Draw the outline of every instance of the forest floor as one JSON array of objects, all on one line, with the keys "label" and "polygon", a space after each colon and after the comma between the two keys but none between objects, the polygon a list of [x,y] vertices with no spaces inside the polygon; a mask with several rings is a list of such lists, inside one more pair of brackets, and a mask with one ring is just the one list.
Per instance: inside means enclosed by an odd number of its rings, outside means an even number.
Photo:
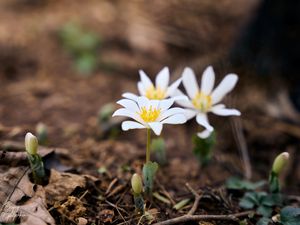
[{"label": "forest floor", "polygon": [[[0,198],[2,205],[11,196],[6,192],[9,187],[15,189],[21,180],[30,186],[30,181],[24,178],[28,172],[28,166],[24,160],[23,145],[25,132],[35,132],[36,126],[40,121],[48,127],[48,143],[42,147],[45,164],[52,168],[49,183],[43,188],[47,210],[58,224],[85,224],[85,218],[91,224],[147,224],[150,220],[141,218],[135,211],[131,194],[130,179],[134,172],[140,173],[145,157],[146,134],[144,130],[121,132],[114,138],[103,137],[98,122],[98,112],[104,104],[117,102],[125,91],[137,92],[138,69],[143,69],[154,79],[156,73],[165,65],[170,65],[172,81],[179,77],[185,62],[190,66],[195,66],[199,77],[208,62],[216,65],[218,81],[231,69],[221,58],[226,56],[226,49],[215,53],[198,55],[193,50],[180,46],[179,42],[152,41],[153,48],[147,48],[143,41],[139,42],[132,41],[132,35],[125,31],[133,16],[140,16],[133,3],[128,5],[130,15],[125,14],[121,19],[115,15],[124,6],[121,1],[111,4],[105,1],[91,1],[84,6],[75,1],[46,1],[42,3],[24,1],[1,1],[0,6],[0,151],[15,152],[15,160],[9,160],[0,165],[1,181],[8,176],[13,177],[8,187],[2,182]],[[229,177],[245,175],[241,152],[244,137],[250,157],[252,176],[251,181],[267,180],[273,160],[279,152],[288,151],[291,156],[291,162],[281,179],[284,184],[282,192],[291,195],[299,195],[300,180],[299,147],[300,129],[292,112],[286,112],[276,105],[278,98],[266,90],[277,90],[267,77],[257,77],[251,72],[246,72],[241,68],[236,68],[241,75],[236,89],[226,103],[241,110],[242,114],[241,118],[219,118],[212,116],[211,121],[217,131],[217,141],[212,162],[202,168],[193,154],[192,136],[200,129],[193,120],[182,126],[165,126],[162,135],[166,142],[168,164],[159,168],[155,184],[155,191],[166,198],[165,202],[155,198],[147,203],[146,207],[153,215],[153,221],[159,222],[187,214],[192,209],[195,215],[227,215],[245,212],[238,206],[238,200],[244,193],[227,190],[224,183]],[[58,31],[67,21],[75,21],[83,24],[91,30],[101,34],[102,43],[98,53],[102,65],[90,76],[80,75],[73,67],[72,57],[65,51],[57,35]],[[227,216],[223,218],[211,219],[206,224],[236,224],[235,220]],[[173,209],[174,204],[185,198],[192,199],[180,212]],[[21,206],[25,201],[26,191],[16,194]],[[224,43],[230,45],[231,35],[224,35]],[[194,210],[192,206],[199,196],[199,204]],[[232,18],[241,15],[237,13],[227,17]],[[229,21],[226,28],[233,30]],[[255,224],[255,220],[249,220],[249,224]],[[37,196],[31,192],[27,197]],[[190,61],[194,56],[197,60]],[[74,205],[68,208],[68,204]]]}]

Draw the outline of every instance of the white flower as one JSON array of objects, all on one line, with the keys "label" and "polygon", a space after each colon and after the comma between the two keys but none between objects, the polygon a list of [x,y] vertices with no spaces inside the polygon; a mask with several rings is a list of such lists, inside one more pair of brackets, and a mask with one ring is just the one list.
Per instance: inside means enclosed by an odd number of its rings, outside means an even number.
[{"label": "white flower", "polygon": [[[141,79],[138,83],[137,85],[140,96],[144,96],[151,100],[160,100],[165,99],[171,96],[176,90],[180,84],[181,82],[181,78],[177,80],[171,85],[169,87],[169,80],[170,76],[168,67],[165,67],[157,74],[155,82],[155,87],[149,77],[147,76],[143,70],[139,70],[140,78]],[[138,96],[134,94],[126,92],[122,96],[129,99],[136,100]]]},{"label": "white flower", "polygon": [[126,131],[130,129],[136,129],[149,128],[153,130],[156,135],[160,135],[162,130],[163,124],[182,124],[186,122],[186,118],[184,114],[184,109],[176,107],[170,108],[175,101],[171,99],[159,100],[150,100],[143,96],[141,97],[137,97],[136,100],[126,99],[120,99],[117,103],[124,107],[114,112],[113,116],[124,116],[129,117],[137,121],[124,121],[122,124],[122,130]]},{"label": "white flower", "polygon": [[[201,83],[201,88],[199,88],[194,72],[191,68],[185,68],[182,77],[183,84],[189,97],[189,100],[179,100],[175,102],[181,106],[186,107],[185,112],[187,119],[190,119],[196,116],[197,123],[205,127],[204,131],[197,134],[201,138],[207,138],[211,133],[214,129],[209,123],[207,116],[207,113],[211,112],[217,115],[222,116],[240,116],[241,114],[238,110],[225,108],[225,104],[219,104],[226,94],[230,92],[235,86],[238,80],[238,76],[235,74],[228,74],[214,90],[213,89],[215,81],[215,75],[212,66],[208,66],[203,73]],[[178,88],[175,92],[175,95],[184,95]]]}]

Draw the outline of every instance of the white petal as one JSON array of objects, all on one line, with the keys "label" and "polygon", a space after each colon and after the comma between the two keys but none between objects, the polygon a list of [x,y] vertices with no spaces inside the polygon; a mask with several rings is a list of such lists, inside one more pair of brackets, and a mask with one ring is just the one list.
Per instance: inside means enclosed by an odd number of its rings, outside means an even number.
[{"label": "white petal", "polygon": [[[187,96],[182,93],[178,88],[177,91],[176,89],[173,95],[172,96],[174,100],[174,97],[177,104],[183,107],[190,108],[194,108],[194,106],[190,100],[188,100]],[[176,99],[179,96],[187,97],[185,99],[181,99],[181,100]]]},{"label": "white petal", "polygon": [[212,99],[212,104],[218,103],[219,102],[223,99],[225,95],[231,91],[235,86],[238,80],[238,76],[234,74],[230,74],[226,76],[212,93],[211,95]]},{"label": "white petal", "polygon": [[146,92],[144,86],[141,81],[139,83],[138,81],[137,88],[138,86],[138,90],[140,94],[141,95],[145,95]]},{"label": "white petal", "polygon": [[139,70],[140,78],[145,90],[146,90],[151,87],[153,86],[153,84],[149,77],[147,76],[143,70]]},{"label": "white petal", "polygon": [[174,101],[189,101],[188,97],[184,95],[180,96],[177,96],[169,98],[172,99]]},{"label": "white petal", "polygon": [[116,103],[124,107],[128,110],[134,112],[138,112],[140,111],[138,106],[136,102],[132,100],[128,99],[122,99],[120,100]]},{"label": "white petal", "polygon": [[198,113],[196,117],[196,119],[197,123],[205,127],[207,130],[212,131],[213,131],[213,127],[209,124],[207,117],[207,115],[202,113]]},{"label": "white petal", "polygon": [[137,101],[138,96],[132,93],[127,92],[123,94],[122,93],[122,97],[136,101]]},{"label": "white petal", "polygon": [[166,124],[182,124],[186,122],[187,120],[185,116],[183,115],[185,114],[177,114],[173,115],[162,121],[161,122],[161,123]]},{"label": "white petal", "polygon": [[182,78],[181,78],[177,80],[168,87],[166,94],[167,97],[170,96],[174,95],[173,94],[176,90],[182,81]]},{"label": "white petal", "polygon": [[184,115],[185,115],[187,120],[189,120],[196,116],[198,112],[195,110],[189,109],[185,109],[184,111]]},{"label": "white petal", "polygon": [[187,93],[191,99],[193,99],[199,91],[199,87],[194,73],[192,69],[190,68],[185,68],[183,72],[182,78],[183,80],[183,84],[185,88]]},{"label": "white petal", "polygon": [[205,94],[209,96],[213,88],[215,80],[215,74],[212,66],[208,66],[203,73],[201,83],[201,91]]},{"label": "white petal", "polygon": [[203,139],[204,139],[208,138],[211,134],[212,131],[210,131],[206,129],[207,130],[205,130],[201,132],[197,133],[197,136]]},{"label": "white petal", "polygon": [[126,131],[132,129],[141,129],[145,128],[145,126],[139,123],[132,121],[124,121],[121,126],[122,128],[122,130]]},{"label": "white petal", "polygon": [[117,116],[122,116],[129,117],[133,119],[137,120],[137,117],[135,113],[128,110],[124,108],[122,108],[117,110],[113,113],[112,117]]},{"label": "white petal", "polygon": [[174,104],[174,100],[172,99],[163,99],[165,100],[161,100],[159,103],[159,108],[163,111],[167,110],[168,109]]},{"label": "white petal", "polygon": [[168,86],[169,82],[169,71],[168,67],[164,67],[158,74],[156,78],[155,85],[156,83],[156,88],[158,88],[158,87],[162,89],[162,90],[166,90]]},{"label": "white petal", "polygon": [[216,108],[216,110],[225,108],[225,105],[223,104],[216,104],[218,105],[214,105],[211,109],[210,111],[215,110]]},{"label": "white petal", "polygon": [[149,103],[149,99],[145,98],[147,97],[142,96],[140,97],[138,97],[137,100],[138,105],[140,109],[144,107],[146,107],[146,109]]},{"label": "white petal", "polygon": [[151,122],[153,123],[148,123],[148,124],[152,130],[153,130],[156,135],[160,135],[162,130],[162,123],[158,122]]},{"label": "white petal", "polygon": [[150,109],[151,106],[152,108],[153,109],[158,109],[159,108],[160,100],[149,100],[148,104],[146,108],[148,109],[146,110]]},{"label": "white petal", "polygon": [[239,116],[241,115],[240,111],[239,111],[235,109],[219,108],[214,108],[210,111],[217,115],[222,116]]},{"label": "white petal", "polygon": [[181,108],[177,107],[173,107],[175,108],[171,108],[167,110],[162,113],[158,120],[160,121],[166,118],[175,114],[184,114],[185,110]]}]

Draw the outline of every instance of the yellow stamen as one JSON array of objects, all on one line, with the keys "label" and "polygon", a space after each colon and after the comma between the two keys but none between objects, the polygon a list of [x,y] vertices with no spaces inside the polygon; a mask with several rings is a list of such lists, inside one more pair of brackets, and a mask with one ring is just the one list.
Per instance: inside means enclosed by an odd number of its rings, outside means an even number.
[{"label": "yellow stamen", "polygon": [[141,110],[142,111],[138,113],[143,120],[143,121],[148,122],[155,122],[156,120],[159,116],[161,112],[161,110],[159,109],[154,108],[154,110],[151,105],[150,107],[147,111],[146,107],[142,107]]},{"label": "yellow stamen", "polygon": [[211,108],[212,104],[212,99],[210,95],[207,95],[202,92],[198,92],[192,101],[192,102],[195,107],[196,108],[203,112],[206,112]]},{"label": "yellow stamen", "polygon": [[155,88],[156,87],[153,86],[149,87],[146,91],[145,95],[148,99],[157,100],[161,100],[165,98],[166,92],[159,87]]}]

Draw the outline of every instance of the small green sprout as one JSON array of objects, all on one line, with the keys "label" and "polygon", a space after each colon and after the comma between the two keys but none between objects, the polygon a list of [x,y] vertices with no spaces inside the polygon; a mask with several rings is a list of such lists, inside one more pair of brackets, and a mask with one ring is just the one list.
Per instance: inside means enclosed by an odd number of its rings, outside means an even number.
[{"label": "small green sprout", "polygon": [[147,195],[151,195],[152,194],[154,179],[156,173],[158,169],[158,163],[149,161],[145,163],[143,167],[143,179],[145,186],[145,191]]},{"label": "small green sprout", "polygon": [[165,165],[167,163],[166,154],[166,149],[165,142],[163,138],[156,138],[152,140],[151,147],[152,152],[154,153],[157,160],[160,165]]},{"label": "small green sprout", "polygon": [[25,137],[25,148],[27,152],[27,156],[31,167],[34,183],[38,184],[42,184],[45,178],[45,172],[44,165],[42,159],[38,153],[38,139],[31,133],[27,133]]},{"label": "small green sprout", "polygon": [[77,24],[73,23],[67,23],[60,31],[59,35],[62,41],[64,48],[73,56],[76,68],[79,73],[87,75],[91,74],[96,69],[97,65],[97,48],[100,44],[100,40],[99,36],[94,33],[90,31],[87,31]]},{"label": "small green sprout", "polygon": [[136,208],[139,212],[144,213],[144,201],[142,196],[143,188],[142,180],[140,176],[136,173],[132,176],[131,180],[131,184],[133,192],[134,201],[135,205]]},{"label": "small green sprout", "polygon": [[213,154],[213,149],[215,145],[216,141],[216,133],[217,132],[213,131],[208,138],[204,139],[199,137],[196,135],[193,136],[193,140],[194,146],[193,152],[196,157],[201,165],[201,166],[205,166],[211,161]]},{"label": "small green sprout", "polygon": [[116,109],[115,104],[111,103],[106,103],[108,104],[103,105],[99,111],[98,116],[98,123],[100,124],[104,122],[106,122],[110,120],[113,113]]},{"label": "small green sprout", "polygon": [[188,204],[191,200],[192,199],[186,198],[182,200],[173,206],[174,209],[178,211],[180,210]]},{"label": "small green sprout", "polygon": [[118,118],[113,118],[111,117],[116,108],[115,104],[111,103],[106,103],[108,104],[103,105],[98,112],[98,125],[99,131],[98,136],[101,138],[107,138],[105,137],[112,138],[112,139],[118,136],[120,132],[120,125],[122,121],[122,119]]},{"label": "small green sprout", "polygon": [[154,197],[160,201],[166,204],[171,205],[171,203],[169,199],[163,196],[157,192],[155,192],[153,193],[153,197]]},{"label": "small green sprout", "polygon": [[278,193],[280,190],[279,176],[280,174],[286,166],[288,162],[289,158],[289,153],[285,152],[283,152],[276,157],[273,163],[272,169],[269,178],[269,183],[270,191],[273,193]]},{"label": "small green sprout", "polygon": [[[284,200],[284,196],[280,192],[280,186],[278,177],[283,170],[286,166],[288,162],[289,158],[289,153],[285,152],[279,155],[275,158],[269,178],[269,193],[263,192],[256,192],[254,191],[250,192],[246,192],[242,199],[241,199],[239,204],[241,208],[250,209],[256,209],[256,212],[262,216],[257,223],[259,225],[268,225],[272,220],[271,218],[274,207],[282,207]],[[238,186],[251,187],[251,189],[256,186],[260,187],[260,183],[248,185],[251,183],[243,182],[237,182]],[[286,215],[290,216],[288,209]],[[294,220],[293,216],[291,216],[290,220]],[[287,225],[291,223],[282,223]],[[236,184],[233,185],[236,186]]]},{"label": "small green sprout", "polygon": [[48,135],[47,126],[43,123],[38,123],[36,127],[36,131],[38,142],[42,145],[46,145],[48,141]]}]

